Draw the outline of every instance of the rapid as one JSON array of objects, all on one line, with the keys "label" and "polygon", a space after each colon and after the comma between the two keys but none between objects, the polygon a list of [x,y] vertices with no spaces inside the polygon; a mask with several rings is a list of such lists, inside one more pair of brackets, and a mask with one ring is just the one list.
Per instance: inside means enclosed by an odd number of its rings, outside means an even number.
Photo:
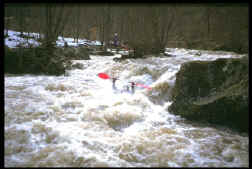
[{"label": "rapid", "polygon": [[[5,167],[249,167],[249,139],[247,135],[241,134],[222,127],[213,127],[209,125],[196,124],[188,121],[179,116],[175,116],[167,111],[172,102],[166,99],[166,95],[174,84],[176,79],[176,74],[179,70],[182,63],[194,60],[213,60],[221,58],[239,57],[243,56],[231,52],[194,50],[173,48],[167,48],[167,52],[173,57],[150,57],[142,59],[128,59],[117,63],[112,59],[121,55],[103,57],[91,55],[91,60],[76,60],[72,62],[82,64],[84,68],[68,70],[66,74],[61,76],[29,75],[17,75],[5,74],[4,107],[4,159]],[[152,90],[136,87],[135,94],[124,92],[125,85],[132,81],[150,86]],[[104,72],[113,77],[120,78],[115,82],[120,91],[113,91],[111,79],[102,79],[97,76],[99,72]],[[201,55],[197,56],[200,51]]]}]

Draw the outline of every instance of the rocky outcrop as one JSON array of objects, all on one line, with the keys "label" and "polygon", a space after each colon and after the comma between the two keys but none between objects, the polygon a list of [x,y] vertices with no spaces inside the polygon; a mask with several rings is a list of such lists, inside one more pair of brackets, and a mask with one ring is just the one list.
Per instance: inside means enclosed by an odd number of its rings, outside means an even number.
[{"label": "rocky outcrop", "polygon": [[90,58],[89,53],[89,49],[85,47],[68,47],[64,48],[62,49],[64,50],[60,49],[59,49],[62,54],[63,55],[69,59],[80,60],[89,60]]},{"label": "rocky outcrop", "polygon": [[34,74],[39,74],[56,75],[60,75],[65,73],[64,60],[53,53],[52,53],[47,49],[42,47],[26,48],[22,47],[16,48],[9,48],[5,45],[4,64],[4,69],[5,73],[21,74],[25,73]]},{"label": "rocky outcrop", "polygon": [[68,69],[71,64],[70,61],[74,59],[79,60],[90,60],[89,51],[84,47],[76,47],[78,48],[71,47],[59,48],[61,47],[54,48],[50,51],[49,49],[42,46],[37,47],[25,48],[24,47],[12,48],[5,46],[5,58],[4,62],[5,67],[4,69],[5,73],[21,74],[23,73],[36,74],[59,75],[65,74],[65,69]]},{"label": "rocky outcrop", "polygon": [[90,54],[94,55],[107,56],[114,56],[114,53],[108,51],[104,51],[100,50],[102,51],[94,51]]},{"label": "rocky outcrop", "polygon": [[172,113],[186,118],[190,120],[199,121],[205,121],[210,123],[224,125],[242,131],[248,132],[248,82],[248,55],[241,58],[219,59],[213,61],[195,61],[184,63],[181,67],[180,71],[176,74],[176,82],[171,94],[173,102],[171,106],[169,106],[168,111]]}]

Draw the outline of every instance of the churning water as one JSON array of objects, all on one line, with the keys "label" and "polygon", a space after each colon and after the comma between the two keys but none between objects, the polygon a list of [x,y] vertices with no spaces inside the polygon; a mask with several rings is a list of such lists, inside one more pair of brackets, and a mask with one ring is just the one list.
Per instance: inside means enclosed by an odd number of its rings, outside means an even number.
[{"label": "churning water", "polygon": [[[219,128],[191,123],[180,117],[170,114],[166,108],[172,103],[166,99],[169,92],[175,81],[176,75],[182,63],[193,60],[213,60],[220,58],[240,57],[241,55],[225,52],[201,51],[201,56],[194,56],[200,51],[194,50],[168,48],[168,52],[174,57],[166,58],[127,59],[121,62],[116,62],[112,59],[120,55],[111,57],[91,56],[92,60],[82,61],[73,61],[83,65],[83,69],[69,70],[66,76],[45,76],[23,75],[17,76],[5,75],[5,153],[5,167],[12,167],[16,166],[27,167],[131,167],[234,167],[248,167],[249,163],[249,140],[248,136],[239,134],[224,128]],[[128,82],[133,81],[151,86],[152,90],[137,88],[134,94],[120,91],[113,91],[111,79],[100,79],[96,74],[103,72],[120,79],[116,83],[119,90],[123,91]]]}]

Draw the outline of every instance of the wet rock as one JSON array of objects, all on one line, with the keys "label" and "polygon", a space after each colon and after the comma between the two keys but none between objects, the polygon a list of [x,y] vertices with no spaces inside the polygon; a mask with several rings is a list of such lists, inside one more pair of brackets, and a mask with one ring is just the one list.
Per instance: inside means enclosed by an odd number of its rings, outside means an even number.
[{"label": "wet rock", "polygon": [[168,109],[170,112],[194,121],[205,121],[210,123],[224,125],[242,131],[248,132],[248,56],[241,58],[219,59],[213,61],[195,61],[184,63],[181,67],[180,71],[176,74],[176,82],[174,87],[172,90],[172,97],[173,103]]},{"label": "wet rock", "polygon": [[165,52],[162,54],[167,57],[175,57],[175,55]]},{"label": "wet rock", "polygon": [[5,46],[5,73],[9,73],[20,74],[24,73],[37,74],[60,75],[64,74],[66,69],[70,66],[68,62],[73,59],[82,60],[89,60],[90,58],[88,49],[84,47],[78,47],[76,48],[72,47],[68,47],[60,48],[62,47],[47,48],[42,46],[36,47],[25,48],[25,47],[14,48],[12,49]]},{"label": "wet rock", "polygon": [[131,59],[144,58],[142,57],[137,57],[132,54],[127,55],[123,55],[123,53],[120,58],[115,58],[112,60],[117,61],[122,61],[126,59]]},{"label": "wet rock", "polygon": [[114,56],[114,53],[107,51],[98,51],[94,53],[97,55],[106,56]]},{"label": "wet rock", "polygon": [[72,65],[71,68],[72,69],[83,69],[84,68],[83,64],[79,63],[76,63]]},{"label": "wet rock", "polygon": [[84,60],[90,60],[90,58],[89,54],[90,50],[88,48],[84,47],[81,47],[77,48],[77,56],[79,56],[79,59]]},{"label": "wet rock", "polygon": [[79,47],[68,47],[64,48],[64,50],[63,55],[68,58],[79,60],[88,60],[90,59],[89,52],[90,52],[89,49],[83,46]]},{"label": "wet rock", "polygon": [[50,49],[43,47],[34,47],[24,48],[26,47],[12,48],[12,49],[5,46],[5,73],[21,74],[24,73],[39,74],[58,75],[62,74],[66,71],[65,70],[61,56],[55,55],[54,51],[56,50],[51,48]]},{"label": "wet rock", "polygon": [[164,83],[161,83],[157,85],[152,89],[154,90],[149,91],[147,94],[147,95],[150,100],[151,101],[156,104],[162,105],[168,101],[170,101],[171,95],[170,97],[171,93],[170,95],[171,92],[170,92],[172,88],[167,82],[162,82]]}]

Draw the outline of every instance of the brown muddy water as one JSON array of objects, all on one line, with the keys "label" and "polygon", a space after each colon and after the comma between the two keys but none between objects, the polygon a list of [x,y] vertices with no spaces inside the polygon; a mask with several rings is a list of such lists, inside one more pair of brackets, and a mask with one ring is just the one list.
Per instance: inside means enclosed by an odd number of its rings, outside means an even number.
[{"label": "brown muddy water", "polygon": [[[172,103],[164,99],[165,95],[174,84],[176,78],[175,75],[182,63],[192,60],[214,60],[218,58],[241,57],[237,54],[225,52],[201,51],[202,55],[195,57],[196,50],[174,49],[166,49],[176,57],[162,58],[130,59],[120,62],[114,62],[112,58],[120,55],[109,57],[91,56],[92,60],[84,61],[72,61],[83,64],[83,69],[69,70],[66,76],[43,76],[25,75],[17,76],[5,74],[4,111],[4,159],[5,167],[249,167],[249,137],[224,128],[193,124],[178,116],[173,115],[167,112],[167,107]],[[124,92],[125,87],[130,80],[150,86],[154,89],[150,91],[137,87],[135,94]],[[112,76],[121,78],[116,83],[118,90],[114,91],[110,80],[101,79],[96,75],[102,71]]]}]

